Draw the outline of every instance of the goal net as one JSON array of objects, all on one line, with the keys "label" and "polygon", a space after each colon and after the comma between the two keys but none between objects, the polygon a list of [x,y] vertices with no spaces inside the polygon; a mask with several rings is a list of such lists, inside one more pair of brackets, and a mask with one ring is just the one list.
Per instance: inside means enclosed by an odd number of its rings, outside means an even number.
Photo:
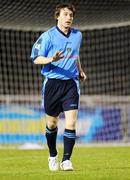
[{"label": "goal net", "polygon": [[[81,91],[80,106],[77,125],[77,143],[115,143],[124,142],[126,143],[130,141],[130,1],[112,1],[68,1],[75,4],[78,11],[73,25],[82,31],[83,37],[82,47],[80,53],[82,66],[84,70],[88,75],[88,79],[85,83],[81,83]],[[33,44],[40,34],[49,28],[54,25],[53,14],[53,10],[56,4],[62,1],[48,1],[47,0],[41,1],[29,1],[25,0],[21,1],[8,1],[2,0],[0,9],[3,8],[1,12],[0,27],[0,144],[11,144],[34,143],[42,144],[46,141],[44,136],[45,124],[45,115],[41,99],[41,89],[44,78],[40,75],[41,66],[35,65],[31,62],[30,57],[31,49]],[[61,143],[65,126],[64,115],[61,114],[59,123],[58,142]]]}]

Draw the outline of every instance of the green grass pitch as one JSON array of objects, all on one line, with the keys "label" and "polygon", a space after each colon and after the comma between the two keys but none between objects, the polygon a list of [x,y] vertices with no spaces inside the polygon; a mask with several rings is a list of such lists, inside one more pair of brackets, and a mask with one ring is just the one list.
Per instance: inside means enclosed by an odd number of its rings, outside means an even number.
[{"label": "green grass pitch", "polygon": [[[72,160],[74,168],[74,171],[70,172],[56,171],[58,172],[50,172],[48,169],[48,164],[47,160],[48,156],[48,152],[47,148],[40,150],[13,150],[9,149],[5,150],[0,149],[0,180],[130,180],[130,147],[75,147],[71,161]],[[62,147],[58,148],[59,154],[59,162],[62,156]]]}]

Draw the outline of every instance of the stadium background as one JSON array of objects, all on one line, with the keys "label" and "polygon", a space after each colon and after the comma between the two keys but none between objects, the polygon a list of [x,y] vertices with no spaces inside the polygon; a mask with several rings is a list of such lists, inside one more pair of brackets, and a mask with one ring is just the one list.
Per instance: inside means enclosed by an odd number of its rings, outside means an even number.
[{"label": "stadium background", "polygon": [[[30,59],[31,47],[40,34],[56,24],[53,17],[55,5],[60,2],[71,2],[75,4],[77,11],[73,26],[81,30],[83,35],[83,40],[80,55],[83,68],[88,75],[88,79],[85,83],[81,84],[81,104],[79,114],[79,119],[77,125],[77,142],[86,144],[93,143],[129,143],[130,139],[130,0],[91,0],[81,1],[73,0],[69,1],[51,0],[52,1],[44,0],[31,0],[7,1],[3,0],[0,5],[0,91],[0,144],[9,144],[34,143],[43,144],[45,141],[44,134],[45,118],[43,109],[41,105],[41,89],[43,78],[40,73],[41,67],[33,64]],[[58,141],[61,142],[64,128],[64,117],[62,114],[59,124],[59,128]]]}]

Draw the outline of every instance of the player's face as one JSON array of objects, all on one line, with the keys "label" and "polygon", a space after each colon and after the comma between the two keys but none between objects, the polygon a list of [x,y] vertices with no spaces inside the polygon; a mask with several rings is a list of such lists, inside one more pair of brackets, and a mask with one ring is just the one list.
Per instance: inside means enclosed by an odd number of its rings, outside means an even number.
[{"label": "player's face", "polygon": [[64,8],[60,10],[60,13],[57,19],[58,21],[58,23],[59,25],[64,27],[67,28],[71,27],[71,25],[73,21],[73,12],[67,8]]}]

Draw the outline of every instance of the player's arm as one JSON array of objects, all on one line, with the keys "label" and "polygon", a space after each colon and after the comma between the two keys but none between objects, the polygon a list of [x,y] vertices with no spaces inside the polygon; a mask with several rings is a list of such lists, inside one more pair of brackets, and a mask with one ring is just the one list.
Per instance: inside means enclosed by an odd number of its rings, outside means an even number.
[{"label": "player's arm", "polygon": [[44,65],[52,62],[57,61],[63,58],[64,56],[62,54],[63,51],[59,51],[55,53],[53,57],[49,58],[42,56],[38,56],[34,61],[35,64],[40,64]]},{"label": "player's arm", "polygon": [[79,78],[81,81],[85,81],[87,78],[87,76],[83,70],[81,66],[80,57],[78,57],[77,66],[78,66],[79,74]]}]

